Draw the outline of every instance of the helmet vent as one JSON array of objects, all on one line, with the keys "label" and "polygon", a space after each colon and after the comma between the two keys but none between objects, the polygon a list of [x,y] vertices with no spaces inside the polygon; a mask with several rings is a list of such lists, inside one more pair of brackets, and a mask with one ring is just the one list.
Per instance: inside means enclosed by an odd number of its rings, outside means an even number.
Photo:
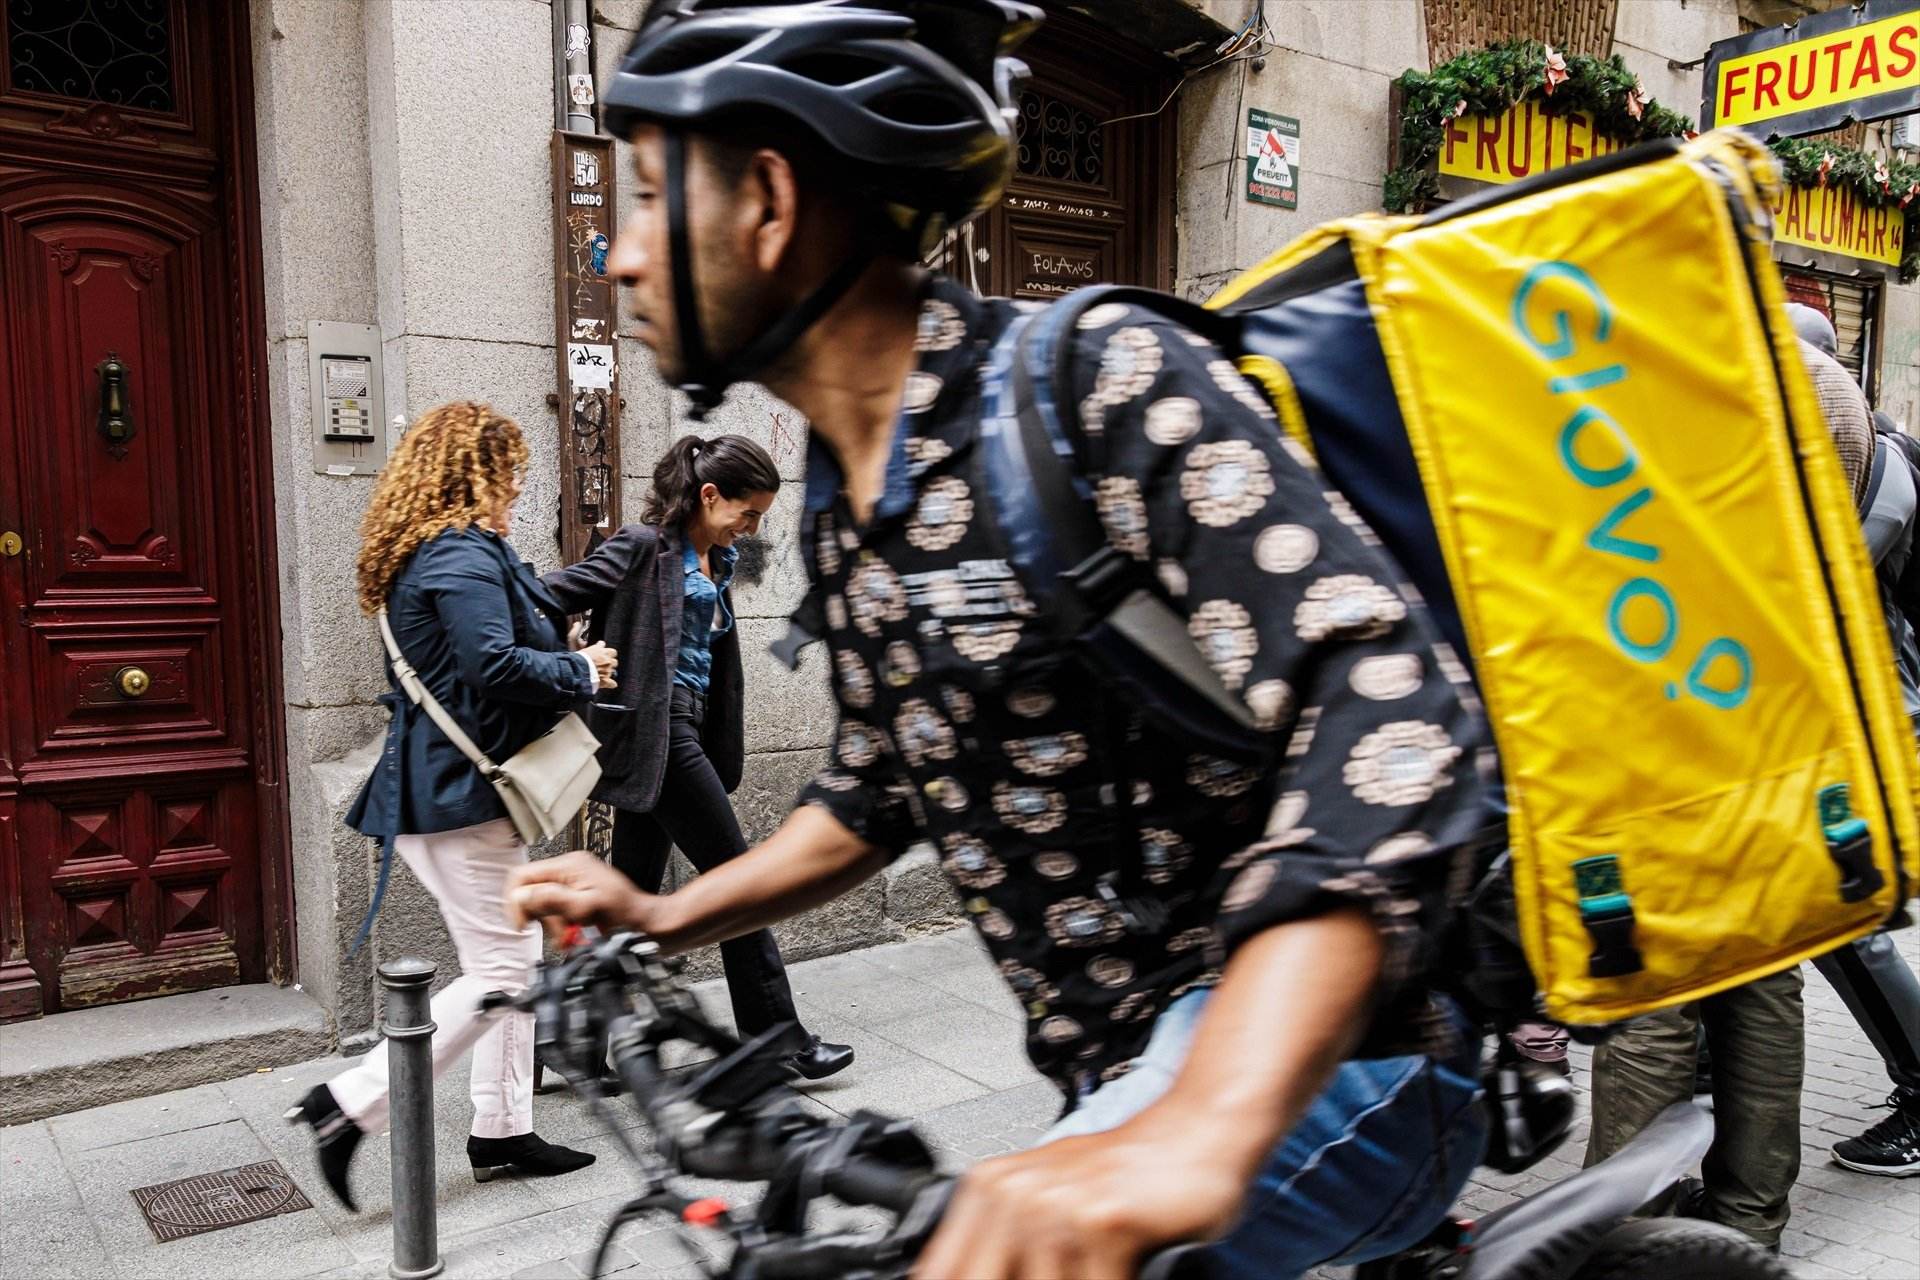
[{"label": "helmet vent", "polygon": [[920,126],[947,126],[964,122],[967,118],[949,97],[932,91],[920,89],[904,89],[881,96],[869,105],[875,114],[897,123]]},{"label": "helmet vent", "polygon": [[687,33],[665,41],[633,71],[646,76],[667,75],[721,61],[742,49],[756,38],[756,33],[744,32],[707,31]]},{"label": "helmet vent", "polygon": [[880,75],[890,70],[889,66],[876,60],[851,54],[823,51],[795,58],[787,62],[785,68],[795,74],[820,84],[833,87],[845,87]]}]

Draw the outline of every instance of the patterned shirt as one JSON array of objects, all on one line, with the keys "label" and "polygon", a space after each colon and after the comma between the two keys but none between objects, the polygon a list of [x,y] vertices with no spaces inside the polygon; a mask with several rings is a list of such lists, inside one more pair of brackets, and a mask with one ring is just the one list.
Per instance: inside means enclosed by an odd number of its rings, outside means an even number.
[{"label": "patterned shirt", "polygon": [[988,347],[1026,305],[984,299],[938,277],[929,286],[883,491],[866,527],[855,524],[833,456],[816,437],[809,462],[806,546],[824,606],[839,718],[830,761],[801,794],[870,842],[896,852],[929,840],[1001,972],[1026,1007],[1030,1058],[1073,1098],[1123,1072],[1144,1047],[1155,1016],[1179,995],[1214,983],[1235,946],[1268,927],[1358,903],[1370,913],[1386,944],[1385,968],[1364,1053],[1450,1051],[1451,1025],[1427,989],[1440,924],[1484,810],[1479,756],[1485,737],[1463,673],[1371,534],[1298,446],[1281,438],[1267,402],[1215,348],[1172,322],[1116,303],[1092,309],[1080,324],[1070,368],[1086,434],[1101,436],[1102,469],[1089,472],[1109,541],[1150,568],[1216,671],[1285,750],[1278,769],[1258,770],[1185,748],[1151,732],[1086,669],[1055,650],[1005,556],[973,452],[982,412],[979,375]]}]

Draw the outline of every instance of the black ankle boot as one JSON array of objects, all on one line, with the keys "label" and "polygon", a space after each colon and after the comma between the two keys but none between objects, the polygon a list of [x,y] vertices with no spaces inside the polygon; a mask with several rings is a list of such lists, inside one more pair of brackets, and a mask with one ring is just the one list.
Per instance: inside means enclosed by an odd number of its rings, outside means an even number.
[{"label": "black ankle boot", "polygon": [[597,1160],[594,1155],[554,1145],[531,1133],[504,1138],[487,1138],[468,1136],[467,1151],[476,1181],[485,1183],[504,1172],[515,1172],[525,1176],[557,1176],[591,1165]]},{"label": "black ankle boot", "polygon": [[330,1089],[323,1084],[312,1088],[299,1104],[284,1114],[288,1123],[308,1123],[315,1136],[319,1166],[330,1189],[343,1206],[351,1212],[358,1212],[349,1184],[348,1171],[351,1160],[365,1132],[343,1113]]}]

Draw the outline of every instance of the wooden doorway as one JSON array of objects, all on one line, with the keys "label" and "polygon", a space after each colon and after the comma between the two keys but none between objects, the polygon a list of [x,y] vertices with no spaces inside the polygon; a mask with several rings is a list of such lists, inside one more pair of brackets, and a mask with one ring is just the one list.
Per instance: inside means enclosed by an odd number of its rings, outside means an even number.
[{"label": "wooden doorway", "polygon": [[1020,54],[1034,73],[1021,97],[1018,170],[1003,202],[968,229],[971,238],[949,246],[940,268],[989,295],[1050,299],[1092,283],[1124,283],[1170,290],[1174,281],[1173,231],[1176,190],[1177,101],[1160,112],[1174,83],[1166,61],[1076,14],[1054,11]]},{"label": "wooden doorway", "polygon": [[0,536],[0,776],[0,1017],[8,1018],[289,975],[291,950],[276,578],[266,417],[249,39],[243,0],[3,0],[0,39]]}]

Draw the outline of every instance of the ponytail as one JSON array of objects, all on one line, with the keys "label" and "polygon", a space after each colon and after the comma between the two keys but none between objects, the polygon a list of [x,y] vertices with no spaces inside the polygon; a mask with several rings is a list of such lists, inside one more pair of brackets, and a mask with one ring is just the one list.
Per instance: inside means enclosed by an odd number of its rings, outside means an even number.
[{"label": "ponytail", "polygon": [[655,468],[651,488],[643,505],[642,522],[663,529],[683,528],[698,511],[702,486],[711,483],[727,499],[737,499],[751,493],[777,493],[781,482],[777,466],[763,447],[744,436],[730,434],[704,440],[696,436],[683,437],[670,446]]}]

